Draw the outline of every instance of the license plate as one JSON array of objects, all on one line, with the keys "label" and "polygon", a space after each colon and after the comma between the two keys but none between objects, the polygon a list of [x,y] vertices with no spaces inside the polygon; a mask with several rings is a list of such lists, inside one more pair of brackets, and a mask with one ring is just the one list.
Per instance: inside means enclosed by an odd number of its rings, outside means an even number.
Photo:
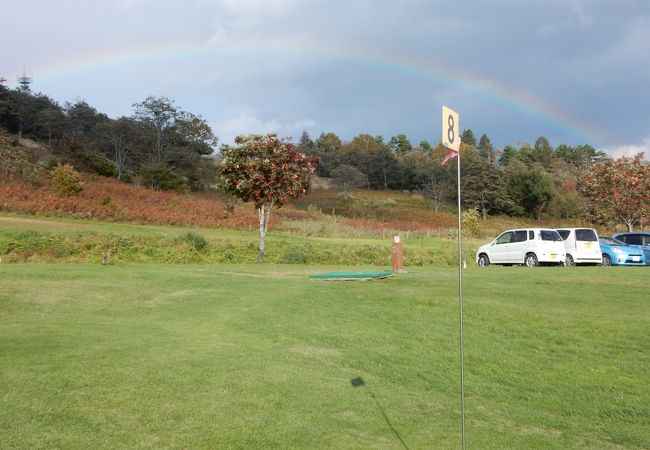
[{"label": "license plate", "polygon": [[633,256],[632,259],[633,262],[639,262],[640,260],[640,256]]},{"label": "license plate", "polygon": [[585,244],[585,248],[590,249],[591,249],[592,245],[592,243],[590,242],[586,242]]},{"label": "license plate", "polygon": [[557,256],[559,255],[556,254],[550,254],[550,258],[553,260],[557,260]]}]

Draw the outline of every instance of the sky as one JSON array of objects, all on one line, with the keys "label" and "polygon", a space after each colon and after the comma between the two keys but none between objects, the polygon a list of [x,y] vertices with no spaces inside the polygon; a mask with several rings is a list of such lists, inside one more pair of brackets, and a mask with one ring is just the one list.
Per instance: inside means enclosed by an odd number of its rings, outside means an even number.
[{"label": "sky", "polygon": [[424,139],[434,144],[441,139],[441,109],[444,104],[459,112],[461,129],[471,129],[477,138],[486,133],[495,146],[530,144],[543,135],[555,146],[589,144],[616,157],[644,151],[650,156],[650,1],[644,0],[480,0],[455,2],[431,0],[374,1],[368,0],[56,0],[0,0],[4,18],[0,32],[0,74],[12,88],[23,71],[33,79],[32,90],[46,94],[61,104],[83,100],[113,118],[133,114],[133,105],[151,95],[169,97],[181,109],[204,117],[222,143],[230,144],[237,134],[274,132],[297,143],[304,129],[315,139],[323,132],[334,132],[346,141],[363,132],[389,138],[403,132],[415,145]]}]

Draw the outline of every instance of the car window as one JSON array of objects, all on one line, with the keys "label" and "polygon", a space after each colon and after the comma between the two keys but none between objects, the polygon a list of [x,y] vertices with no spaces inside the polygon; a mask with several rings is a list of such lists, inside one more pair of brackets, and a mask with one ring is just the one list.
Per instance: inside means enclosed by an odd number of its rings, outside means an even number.
[{"label": "car window", "polygon": [[594,242],[598,240],[597,236],[594,230],[590,229],[576,229],[575,234],[576,232],[576,240],[579,241],[589,241]]},{"label": "car window", "polygon": [[643,235],[644,240],[644,242],[645,240],[644,245],[649,246],[650,246],[650,235]]},{"label": "car window", "polygon": [[514,236],[513,237],[512,242],[523,242],[527,240],[527,230],[518,230],[514,232]]},{"label": "car window", "polygon": [[529,234],[528,239],[530,240],[534,240],[534,231],[530,230],[528,232]]},{"label": "car window", "polygon": [[612,245],[616,246],[625,245],[625,242],[623,242],[617,239],[609,238],[605,237],[601,237],[600,240],[601,243],[607,245]]},{"label": "car window", "polygon": [[620,238],[624,239],[627,244],[636,245],[643,245],[642,240],[642,235],[634,234],[632,235],[625,235]]},{"label": "car window", "polygon": [[550,241],[561,241],[562,239],[558,232],[551,230],[541,230],[540,234],[541,240]]},{"label": "car window", "polygon": [[570,230],[560,230],[556,231],[558,232],[562,239],[562,240],[566,240],[569,236],[570,234]]},{"label": "car window", "polygon": [[512,238],[513,232],[509,231],[504,233],[496,239],[496,244],[501,244],[510,243]]}]

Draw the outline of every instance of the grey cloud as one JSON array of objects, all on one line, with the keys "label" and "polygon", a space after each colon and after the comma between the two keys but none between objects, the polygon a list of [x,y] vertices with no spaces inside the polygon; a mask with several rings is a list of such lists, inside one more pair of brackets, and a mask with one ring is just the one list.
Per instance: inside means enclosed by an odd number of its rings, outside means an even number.
[{"label": "grey cloud", "polygon": [[[649,134],[650,70],[650,4],[642,0],[607,1],[517,0],[457,2],[414,0],[399,2],[320,0],[195,0],[186,2],[142,0],[83,2],[76,0],[53,2],[27,0],[12,12],[15,18],[0,29],[0,42],[19,42],[13,46],[3,44],[0,74],[12,81],[24,65],[36,71],[34,87],[62,101],[80,96],[113,115],[129,114],[132,103],[152,94],[173,97],[184,108],[205,116],[224,136],[236,129],[277,127],[290,133],[300,124],[313,135],[332,130],[347,139],[362,131],[389,136],[404,132],[414,141],[436,139],[440,104],[452,102],[461,113],[463,125],[488,134],[498,146],[521,141],[531,142],[543,134],[554,144],[587,142],[613,149],[617,146],[642,146]],[[98,60],[140,51],[142,59],[119,64],[91,67],[56,78],[39,79],[39,72],[77,60]],[[440,67],[453,79],[455,72],[486,83],[475,89],[465,89],[457,83],[415,73],[429,65]],[[488,95],[506,93],[515,101],[546,105],[548,109],[528,114]],[[561,117],[575,118],[574,123],[563,123]],[[147,54],[148,49],[157,49],[156,57]],[[557,117],[540,120],[544,114]],[[24,22],[32,26],[26,34]]]}]

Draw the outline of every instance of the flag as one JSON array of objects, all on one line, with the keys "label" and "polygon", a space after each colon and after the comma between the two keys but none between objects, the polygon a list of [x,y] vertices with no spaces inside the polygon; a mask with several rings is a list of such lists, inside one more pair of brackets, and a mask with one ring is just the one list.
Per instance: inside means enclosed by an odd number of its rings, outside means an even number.
[{"label": "flag", "polygon": [[442,160],[441,165],[444,165],[451,159],[458,156],[458,151],[454,150],[452,150],[445,156],[446,157]]}]

